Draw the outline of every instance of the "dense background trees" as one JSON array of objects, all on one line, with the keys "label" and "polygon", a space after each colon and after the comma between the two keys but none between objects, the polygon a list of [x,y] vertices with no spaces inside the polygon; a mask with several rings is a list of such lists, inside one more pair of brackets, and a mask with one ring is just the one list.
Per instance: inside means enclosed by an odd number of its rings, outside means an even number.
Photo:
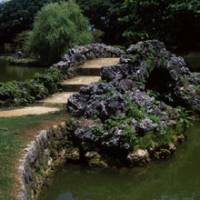
[{"label": "dense background trees", "polygon": [[174,49],[182,50],[193,49],[199,47],[200,43],[199,35],[200,35],[200,0],[126,0],[123,4],[122,9],[121,22],[125,23],[126,28],[123,33],[123,36],[127,39],[126,42],[133,42],[144,39],[150,39],[155,38],[165,42],[168,46]]},{"label": "dense background trees", "polygon": [[[181,51],[195,49],[200,47],[200,0],[105,0],[76,0],[82,9],[84,13],[90,20],[93,30],[100,30],[97,35],[101,35],[102,41],[111,44],[118,44],[127,45],[135,42],[139,40],[150,39],[155,38],[163,41],[172,49]],[[17,36],[15,35],[23,30],[31,29],[34,17],[37,12],[46,3],[53,2],[57,2],[60,0],[11,0],[8,2],[0,5],[0,43],[5,43]]]},{"label": "dense background trees", "polygon": [[11,1],[7,1],[4,3],[0,4],[0,49],[2,49],[3,44],[4,44],[11,41],[15,38],[17,34],[25,30],[33,28],[32,27],[32,22],[33,24],[35,14],[39,11],[44,4],[49,3],[55,1],[53,0],[9,0]]},{"label": "dense background trees", "polygon": [[76,0],[81,6],[86,16],[90,18],[92,24],[97,28],[105,32],[103,39],[106,42],[117,44],[127,44],[134,43],[140,40],[155,38],[165,42],[170,48],[181,51],[193,49],[200,47],[200,1],[198,0],[114,0],[116,1],[110,0],[105,1],[99,0],[88,1],[80,0]]}]

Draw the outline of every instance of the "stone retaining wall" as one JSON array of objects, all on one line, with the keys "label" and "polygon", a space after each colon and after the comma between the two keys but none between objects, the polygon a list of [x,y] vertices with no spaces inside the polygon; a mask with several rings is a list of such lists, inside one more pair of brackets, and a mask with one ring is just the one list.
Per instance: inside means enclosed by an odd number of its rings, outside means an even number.
[{"label": "stone retaining wall", "polygon": [[69,151],[70,144],[68,140],[67,127],[67,123],[63,121],[63,123],[48,130],[44,130],[40,131],[38,135],[34,141],[24,150],[25,154],[22,159],[20,163],[19,171],[20,189],[18,197],[18,200],[31,200],[36,199],[42,187],[45,183],[45,179],[51,174],[56,167],[62,164],[65,160],[66,151]]}]

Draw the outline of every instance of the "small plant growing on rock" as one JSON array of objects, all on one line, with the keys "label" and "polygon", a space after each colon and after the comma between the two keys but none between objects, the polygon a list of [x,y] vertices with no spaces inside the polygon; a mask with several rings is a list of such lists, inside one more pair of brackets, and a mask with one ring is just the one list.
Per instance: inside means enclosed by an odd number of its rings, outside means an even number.
[{"label": "small plant growing on rock", "polygon": [[158,124],[160,123],[160,117],[156,115],[148,115],[149,119],[150,119],[154,122]]},{"label": "small plant growing on rock", "polygon": [[135,145],[139,142],[138,141],[136,134],[135,129],[129,126],[125,128],[124,127],[123,132],[126,138],[130,144]]},{"label": "small plant growing on rock", "polygon": [[128,117],[132,117],[136,119],[136,120],[140,120],[144,118],[145,116],[145,112],[140,106],[133,102],[130,98],[126,98],[126,107],[127,105],[126,110],[126,112]]},{"label": "small plant growing on rock", "polygon": [[111,117],[106,120],[104,124],[106,128],[106,129],[110,129],[116,127],[120,127],[118,126],[124,125],[122,126],[129,125],[131,122],[131,118],[129,118],[122,116],[113,117],[115,116]]},{"label": "small plant growing on rock", "polygon": [[190,114],[192,113],[190,113],[183,108],[181,107],[179,107],[176,109],[179,114],[179,119],[176,126],[176,128],[177,130],[179,126],[181,130],[182,129],[183,132],[183,128],[184,129],[188,128],[193,124],[191,123],[192,119],[190,116],[191,116]]},{"label": "small plant growing on rock", "polygon": [[97,125],[93,127],[92,128],[92,133],[96,136],[102,136],[104,133],[105,132],[102,126],[101,125]]},{"label": "small plant growing on rock", "polygon": [[150,97],[154,97],[156,100],[158,98],[159,94],[157,91],[152,90],[148,90],[148,92],[147,92]]}]

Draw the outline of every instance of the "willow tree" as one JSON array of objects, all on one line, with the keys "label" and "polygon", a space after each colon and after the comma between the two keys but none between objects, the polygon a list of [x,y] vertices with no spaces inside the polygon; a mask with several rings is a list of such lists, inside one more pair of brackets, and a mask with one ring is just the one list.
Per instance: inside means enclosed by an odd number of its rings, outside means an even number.
[{"label": "willow tree", "polygon": [[68,1],[70,2],[54,3],[49,4],[42,8],[36,16],[33,29],[28,39],[27,44],[28,50],[40,59],[41,63],[46,64],[51,64],[59,59],[62,55],[67,50],[75,45],[79,45],[86,44],[92,41],[92,35],[90,31],[90,26],[88,21],[86,17],[84,17],[78,5],[72,1]]}]

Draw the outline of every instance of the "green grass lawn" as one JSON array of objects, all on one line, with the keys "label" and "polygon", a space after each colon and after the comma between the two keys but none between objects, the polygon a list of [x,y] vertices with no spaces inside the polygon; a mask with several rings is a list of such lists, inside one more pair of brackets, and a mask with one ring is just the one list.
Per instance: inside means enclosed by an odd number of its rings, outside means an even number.
[{"label": "green grass lawn", "polygon": [[19,154],[31,139],[28,133],[34,128],[34,129],[38,126],[43,122],[46,122],[54,120],[65,119],[65,113],[59,113],[55,114],[52,114],[40,116],[31,116],[12,118],[0,118],[0,200],[13,200],[12,193],[13,189],[15,189],[15,185],[14,181],[17,173],[15,170]]}]

